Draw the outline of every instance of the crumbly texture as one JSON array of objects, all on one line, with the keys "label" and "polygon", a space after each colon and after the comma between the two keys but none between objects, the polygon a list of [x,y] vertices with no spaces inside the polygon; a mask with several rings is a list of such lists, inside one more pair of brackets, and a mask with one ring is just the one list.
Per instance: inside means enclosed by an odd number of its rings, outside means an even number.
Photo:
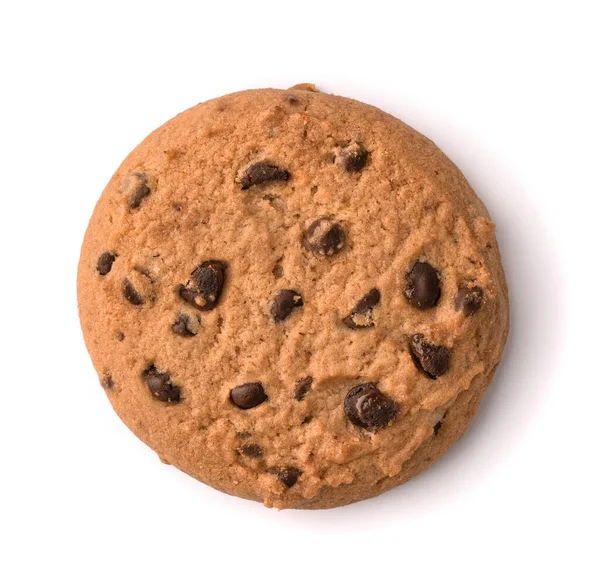
[{"label": "crumbly texture", "polygon": [[377,495],[411,478],[443,454],[465,431],[498,364],[508,332],[507,290],[490,216],[459,170],[432,142],[392,116],[361,102],[318,92],[308,83],[285,90],[265,89],[240,92],[203,103],[185,111],[152,133],[129,155],[107,185],[93,213],[82,248],[78,280],[79,310],[85,341],[108,398],[123,422],[165,461],[219,490],[278,508],[328,508]]}]

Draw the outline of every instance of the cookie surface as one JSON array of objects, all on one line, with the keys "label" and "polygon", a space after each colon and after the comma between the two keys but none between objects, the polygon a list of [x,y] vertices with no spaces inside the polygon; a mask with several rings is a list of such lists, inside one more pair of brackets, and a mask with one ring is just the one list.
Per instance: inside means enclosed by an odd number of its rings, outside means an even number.
[{"label": "cookie surface", "polygon": [[107,396],[123,422],[164,460],[217,489],[279,508],[328,508],[375,496],[413,477],[445,452],[465,431],[499,362],[508,331],[508,297],[490,215],[457,168],[429,140],[385,112],[349,99],[323,94],[306,84],[285,91],[270,89],[246,91],[211,100],[183,112],[151,134],[126,159],[106,187],[94,211],[83,243],[78,276],[79,311],[86,344]]}]

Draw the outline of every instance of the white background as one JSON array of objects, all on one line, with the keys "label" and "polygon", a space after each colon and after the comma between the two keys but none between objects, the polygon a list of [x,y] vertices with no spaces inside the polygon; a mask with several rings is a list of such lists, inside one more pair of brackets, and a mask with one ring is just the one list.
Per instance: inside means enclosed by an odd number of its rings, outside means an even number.
[{"label": "white background", "polygon": [[[597,566],[600,486],[597,479],[600,391],[598,219],[600,193],[599,38],[595,1],[541,2],[313,2],[298,0],[231,2],[19,1],[0,3],[0,177],[2,342],[0,376],[0,581],[4,583],[331,582],[469,582],[600,582]],[[121,424],[104,396],[83,345],[77,319],[75,285],[79,247],[96,199],[121,160],[151,130],[190,105],[234,90],[270,86],[284,88],[300,82],[314,82],[322,90],[358,98],[393,113],[430,137],[459,165],[495,219],[511,294],[512,329],[504,360],[470,431],[442,461],[408,484],[371,501],[331,511],[274,511],[215,492],[162,463]]]}]

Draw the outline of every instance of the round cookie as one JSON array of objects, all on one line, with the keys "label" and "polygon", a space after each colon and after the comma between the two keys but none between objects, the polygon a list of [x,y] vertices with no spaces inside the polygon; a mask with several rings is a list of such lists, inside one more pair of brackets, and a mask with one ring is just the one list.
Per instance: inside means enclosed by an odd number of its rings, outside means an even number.
[{"label": "round cookie", "polygon": [[430,465],[462,435],[472,418],[499,362],[508,331],[508,297],[493,225],[486,210],[457,168],[425,137],[388,114],[357,101],[321,93],[305,83],[285,91],[272,89],[246,91],[211,100],[185,111],[152,133],[129,155],[107,185],[95,209],[83,243],[78,274],[79,311],[86,344],[107,395],[121,420],[165,461],[217,489],[279,508],[328,508],[377,495],[405,481]]}]

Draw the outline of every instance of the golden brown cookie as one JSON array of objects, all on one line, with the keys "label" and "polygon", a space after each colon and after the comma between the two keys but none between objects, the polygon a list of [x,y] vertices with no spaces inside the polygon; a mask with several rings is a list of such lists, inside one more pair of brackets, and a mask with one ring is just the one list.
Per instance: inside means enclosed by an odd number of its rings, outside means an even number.
[{"label": "golden brown cookie", "polygon": [[123,422],[164,460],[217,489],[279,508],[327,508],[377,495],[405,481],[431,464],[464,433],[501,357],[508,330],[508,298],[500,257],[489,215],[458,169],[426,138],[397,119],[369,105],[316,91],[307,83],[287,90],[262,89],[231,94],[190,108],[155,131],[129,155],[108,184],[95,209],[83,243],[78,276],[79,311],[86,343],[106,394]]}]

